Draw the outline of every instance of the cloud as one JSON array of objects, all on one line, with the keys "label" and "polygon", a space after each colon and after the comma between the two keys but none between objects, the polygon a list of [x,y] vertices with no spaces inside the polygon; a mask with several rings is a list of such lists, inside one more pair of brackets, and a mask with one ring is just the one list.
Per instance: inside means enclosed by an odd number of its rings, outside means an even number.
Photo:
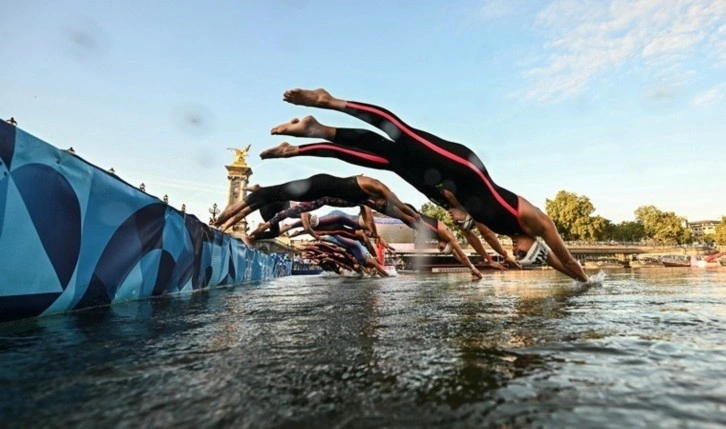
[{"label": "cloud", "polygon": [[551,102],[579,95],[586,90],[593,80],[605,72],[621,70],[630,65],[644,66],[646,70],[667,69],[671,71],[668,86],[679,86],[678,78],[690,79],[693,71],[685,66],[685,61],[699,54],[726,65],[726,0],[555,0],[539,12],[535,20],[536,26],[544,31],[546,39],[539,62],[525,70],[525,76],[531,83],[519,96],[529,100]]},{"label": "cloud", "polygon": [[703,107],[705,108],[714,106],[726,100],[726,82],[723,82],[702,93],[698,95],[692,100],[692,105],[699,107]]}]

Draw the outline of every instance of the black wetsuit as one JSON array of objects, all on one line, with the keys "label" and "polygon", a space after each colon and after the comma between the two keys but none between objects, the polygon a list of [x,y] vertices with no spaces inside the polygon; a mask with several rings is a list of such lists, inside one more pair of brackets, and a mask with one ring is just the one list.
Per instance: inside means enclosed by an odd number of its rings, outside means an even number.
[{"label": "black wetsuit", "polygon": [[[275,218],[276,214],[290,209],[290,201],[279,201],[264,206],[259,209],[260,215],[265,222],[268,222]],[[279,222],[275,223],[271,223],[270,228],[256,236],[257,240],[269,239],[278,237],[280,234]]]},{"label": "black wetsuit", "polygon": [[[445,207],[437,189],[444,188],[452,192],[473,218],[486,225],[496,233],[514,235],[522,233],[519,221],[519,200],[517,195],[497,185],[490,177],[484,165],[475,153],[463,145],[445,140],[426,132],[410,127],[392,113],[380,107],[368,104],[348,101],[343,111],[383,130],[392,140],[387,139],[372,132],[363,130],[337,129],[335,144],[303,145],[300,155],[332,156],[363,166],[393,171],[433,201]],[[344,151],[336,147],[345,146]]]},{"label": "black wetsuit", "polygon": [[305,179],[297,180],[277,185],[260,188],[247,196],[245,202],[251,211],[257,210],[268,204],[280,201],[313,201],[323,197],[331,197],[342,198],[353,203],[370,205],[369,195],[361,189],[357,181],[357,176],[342,178],[326,174],[317,174]]},{"label": "black wetsuit", "polygon": [[299,155],[321,157],[336,158],[355,165],[394,172],[437,205],[444,207],[449,207],[440,194],[441,176],[434,171],[422,170],[420,165],[416,164],[413,157],[399,145],[374,132],[362,129],[338,128],[333,143],[327,142],[299,145]]}]

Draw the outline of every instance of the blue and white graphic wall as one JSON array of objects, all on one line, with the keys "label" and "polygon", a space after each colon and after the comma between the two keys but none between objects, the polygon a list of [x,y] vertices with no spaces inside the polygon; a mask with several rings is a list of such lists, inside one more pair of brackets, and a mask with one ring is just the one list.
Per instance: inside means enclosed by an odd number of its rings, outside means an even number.
[{"label": "blue and white graphic wall", "polygon": [[205,287],[264,280],[290,273],[291,263],[284,255],[267,255],[248,248],[240,241],[209,227],[193,216],[179,211],[67,151],[60,150],[5,122],[0,120],[0,323],[9,321],[177,292],[186,292]]}]

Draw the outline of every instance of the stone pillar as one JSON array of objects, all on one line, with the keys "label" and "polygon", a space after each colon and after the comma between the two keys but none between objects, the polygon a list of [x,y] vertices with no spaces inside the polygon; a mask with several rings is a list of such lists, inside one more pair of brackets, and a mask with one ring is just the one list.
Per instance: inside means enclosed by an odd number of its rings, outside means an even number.
[{"label": "stone pillar", "polygon": [[[244,165],[232,164],[224,166],[228,172],[228,176],[227,176],[229,183],[228,187],[227,206],[234,204],[241,201],[246,197],[247,193],[245,189],[249,183],[249,177],[253,173],[251,167]],[[237,236],[246,236],[247,223],[246,219],[243,219],[239,222],[231,227],[230,235]]]}]

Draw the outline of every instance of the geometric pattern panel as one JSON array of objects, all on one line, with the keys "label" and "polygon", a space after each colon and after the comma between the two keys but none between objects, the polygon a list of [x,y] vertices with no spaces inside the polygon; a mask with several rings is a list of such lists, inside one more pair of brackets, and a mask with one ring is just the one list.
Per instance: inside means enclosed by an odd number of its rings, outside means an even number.
[{"label": "geometric pattern panel", "polygon": [[4,121],[0,121],[0,323],[119,302],[208,287],[266,280],[291,273],[291,261],[283,254],[265,254],[247,247],[239,240],[210,227],[192,215],[183,213],[71,153],[56,148]]}]

